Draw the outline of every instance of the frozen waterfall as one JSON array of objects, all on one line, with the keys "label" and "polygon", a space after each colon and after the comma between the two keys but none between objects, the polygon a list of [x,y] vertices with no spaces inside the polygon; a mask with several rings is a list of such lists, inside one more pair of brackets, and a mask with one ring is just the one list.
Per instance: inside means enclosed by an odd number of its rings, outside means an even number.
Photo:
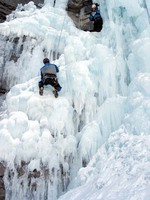
[{"label": "frozen waterfall", "polygon": [[[125,0],[99,1],[104,24],[103,29],[100,33],[87,32],[77,29],[65,11],[67,0],[58,0],[54,9],[52,0],[45,0],[45,4],[40,10],[31,2],[22,7],[21,5],[8,17],[8,21],[0,24],[0,40],[2,44],[0,48],[0,67],[5,67],[3,73],[10,91],[7,95],[3,105],[5,109],[1,112],[0,131],[0,160],[5,167],[4,183],[5,187],[5,200],[11,200],[115,200],[148,200],[150,195],[150,145],[150,89],[150,62],[149,58],[150,46],[150,30],[149,19],[143,1],[132,0],[132,2]],[[43,97],[38,95],[39,70],[42,65],[43,57],[49,57],[52,62],[59,66],[60,71],[58,75],[59,81],[62,86],[62,90],[58,99],[54,98],[51,87],[45,88]],[[147,1],[148,10],[150,5]]]}]

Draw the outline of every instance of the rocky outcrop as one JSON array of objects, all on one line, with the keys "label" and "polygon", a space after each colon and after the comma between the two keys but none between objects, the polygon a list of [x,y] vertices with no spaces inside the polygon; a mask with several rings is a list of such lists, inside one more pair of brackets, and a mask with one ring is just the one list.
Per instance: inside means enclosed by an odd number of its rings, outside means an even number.
[{"label": "rocky outcrop", "polygon": [[79,29],[86,30],[84,29],[88,30],[90,26],[89,17],[90,9],[91,11],[92,0],[69,0],[68,3],[67,10],[68,14],[72,19],[74,22],[77,28],[78,27]]},{"label": "rocky outcrop", "polygon": [[[35,169],[31,172],[28,167],[29,163],[27,163],[23,161],[21,161],[20,166],[17,166],[14,162],[14,166],[12,170],[7,164],[4,165],[1,161],[0,164],[0,200],[5,200],[5,190],[7,189],[6,194],[7,192],[7,199],[11,199],[12,195],[12,190],[14,190],[14,181],[16,182],[18,190],[22,191],[28,191],[28,199],[36,199],[32,197],[34,196],[34,194],[42,188],[43,190],[45,197],[44,199],[47,199],[48,195],[48,191],[47,193],[48,187],[49,187],[53,194],[53,189],[55,189],[60,193],[65,192],[70,181],[70,173],[68,168],[68,173],[66,170],[63,165],[63,164],[60,163],[60,165],[58,169],[52,168],[51,170],[46,166],[41,164],[41,168],[39,171]],[[17,190],[16,192],[16,196],[21,193],[17,194]],[[56,176],[58,180],[57,182],[56,180]],[[46,185],[43,189],[43,185]],[[4,177],[5,175],[5,179],[3,179]]]},{"label": "rocky outcrop", "polygon": [[81,8],[86,7],[92,4],[92,0],[69,0],[68,3],[68,10],[74,13],[79,13],[81,9]]},{"label": "rocky outcrop", "polygon": [[11,12],[11,11],[15,10],[15,6],[8,4],[3,1],[0,1],[0,22],[4,22],[6,19],[6,15],[10,14]]},{"label": "rocky outcrop", "polygon": [[5,168],[3,164],[1,162],[0,164],[0,200],[4,200],[5,198],[5,191],[3,178],[4,176]]},{"label": "rocky outcrop", "polygon": [[[15,83],[10,84],[10,78],[8,76],[8,72],[5,64],[7,60],[8,61],[13,61],[14,63],[17,62],[17,61],[21,54],[23,50],[23,45],[25,41],[26,37],[25,36],[20,38],[18,37],[8,37],[0,35],[0,44],[1,42],[0,51],[0,57],[4,58],[2,60],[1,58],[0,65],[0,95],[6,93],[14,84]],[[14,75],[13,82],[14,82],[16,78]]]}]

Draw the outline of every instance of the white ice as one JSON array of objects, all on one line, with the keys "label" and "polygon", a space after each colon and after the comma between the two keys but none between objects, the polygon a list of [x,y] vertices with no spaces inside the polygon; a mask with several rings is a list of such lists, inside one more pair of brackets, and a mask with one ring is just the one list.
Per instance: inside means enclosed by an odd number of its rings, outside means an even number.
[{"label": "white ice", "polygon": [[[149,54],[150,50],[150,26],[147,13],[142,1],[110,1],[100,2],[102,15],[104,20],[103,30],[99,33],[84,32],[76,28],[66,13],[65,8],[68,2],[62,0],[53,8],[53,1],[47,1],[41,9],[36,9],[35,5],[31,2],[23,7],[21,6],[9,16],[7,22],[0,24],[0,37],[9,37],[11,42],[18,35],[19,39],[16,51],[19,55],[21,44],[23,48],[16,63],[8,58],[13,48],[12,42],[6,43],[6,59],[4,75],[9,81],[9,86],[12,87],[6,98],[4,115],[0,123],[0,160],[6,162],[9,167],[4,178],[6,187],[6,199],[24,199],[36,199],[65,200],[148,200],[150,194],[149,190],[150,184],[150,149],[149,145],[150,139],[150,94],[149,90],[150,78]],[[58,65],[60,70],[58,78],[62,88],[58,100],[54,98],[51,87],[46,87],[43,96],[39,96],[38,92],[39,70],[42,65],[42,60],[45,56],[50,58],[52,62]],[[47,179],[43,176],[39,179],[35,179],[38,191],[34,192],[28,186],[28,174],[34,170],[43,170],[44,166],[50,171]],[[25,175],[18,178],[16,166],[20,166],[22,161],[28,163]],[[14,173],[9,182],[9,169],[13,169]],[[4,56],[0,61],[1,66],[3,62]],[[59,53],[61,57],[54,56]],[[65,194],[59,198],[64,192]]]}]

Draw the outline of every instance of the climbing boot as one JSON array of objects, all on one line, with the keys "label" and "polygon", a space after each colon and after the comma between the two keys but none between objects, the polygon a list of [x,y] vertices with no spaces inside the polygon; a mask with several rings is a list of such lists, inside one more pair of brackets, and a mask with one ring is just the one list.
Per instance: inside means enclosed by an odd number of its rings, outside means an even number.
[{"label": "climbing boot", "polygon": [[40,87],[39,89],[39,93],[42,97],[43,93],[44,88],[42,87]]},{"label": "climbing boot", "polygon": [[53,93],[56,99],[58,96],[58,92],[55,88],[53,91]]}]

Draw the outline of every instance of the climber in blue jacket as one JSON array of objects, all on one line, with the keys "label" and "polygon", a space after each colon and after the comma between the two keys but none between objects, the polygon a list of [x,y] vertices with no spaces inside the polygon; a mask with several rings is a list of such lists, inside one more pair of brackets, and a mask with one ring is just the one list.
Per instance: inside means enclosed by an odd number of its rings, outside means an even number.
[{"label": "climber in blue jacket", "polygon": [[57,77],[57,75],[56,75],[59,71],[58,67],[54,64],[51,64],[48,58],[44,58],[43,60],[44,66],[40,69],[41,75],[41,81],[39,83],[39,94],[42,96],[43,95],[44,85],[49,85],[49,84],[54,88],[53,92],[56,98],[57,96],[58,98],[58,93],[61,89],[62,88],[58,82]]},{"label": "climber in blue jacket", "polygon": [[94,27],[92,31],[99,32],[101,31],[103,24],[103,20],[101,16],[100,11],[98,8],[99,4],[98,3],[94,3],[92,6],[92,9],[89,17],[90,21],[93,21],[94,23]]}]

